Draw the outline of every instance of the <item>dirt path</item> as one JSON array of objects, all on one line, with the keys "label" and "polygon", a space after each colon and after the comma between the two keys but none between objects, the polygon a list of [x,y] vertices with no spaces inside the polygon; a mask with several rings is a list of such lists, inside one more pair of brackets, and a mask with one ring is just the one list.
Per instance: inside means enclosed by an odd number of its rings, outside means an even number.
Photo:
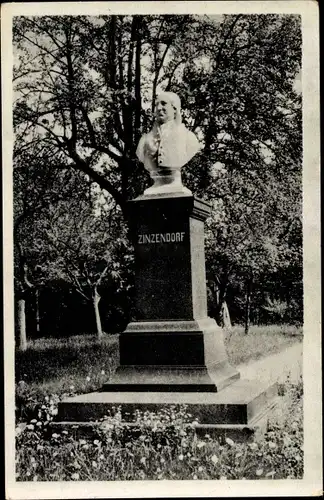
[{"label": "dirt path", "polygon": [[302,355],[303,351],[302,347],[302,343],[298,343],[280,352],[257,361],[254,361],[250,363],[237,366],[237,369],[240,371],[242,379],[255,379],[264,380],[268,382],[285,381],[289,373],[292,381],[297,381],[302,373]]}]

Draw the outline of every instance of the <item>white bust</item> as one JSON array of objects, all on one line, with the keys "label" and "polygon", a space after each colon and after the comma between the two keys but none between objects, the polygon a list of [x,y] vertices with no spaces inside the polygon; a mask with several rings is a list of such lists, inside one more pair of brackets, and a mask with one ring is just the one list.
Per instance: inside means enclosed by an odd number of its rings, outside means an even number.
[{"label": "white bust", "polygon": [[143,135],[139,142],[136,153],[140,161],[144,163],[144,167],[149,171],[150,175],[154,182],[153,186],[144,191],[144,195],[172,192],[192,193],[183,186],[181,180],[181,168],[199,151],[199,144],[195,135],[184,126],[181,120],[181,105],[179,97],[175,93],[169,92],[163,92],[157,96],[155,104],[155,121],[152,130],[148,133]]}]

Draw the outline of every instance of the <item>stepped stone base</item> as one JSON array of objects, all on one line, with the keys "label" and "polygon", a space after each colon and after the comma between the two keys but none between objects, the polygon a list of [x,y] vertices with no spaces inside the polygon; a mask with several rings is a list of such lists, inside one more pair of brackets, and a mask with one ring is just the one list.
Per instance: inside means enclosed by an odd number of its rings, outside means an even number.
[{"label": "stepped stone base", "polygon": [[246,380],[238,380],[218,393],[206,392],[106,392],[99,391],[67,398],[58,404],[58,419],[61,423],[84,422],[93,422],[102,418],[109,413],[114,413],[117,407],[121,407],[124,422],[132,422],[132,416],[135,410],[156,412],[169,406],[187,405],[187,410],[192,416],[193,420],[198,419],[199,425],[224,426],[228,429],[243,428],[254,425],[273,405],[278,393],[277,384],[266,386],[254,381]]}]

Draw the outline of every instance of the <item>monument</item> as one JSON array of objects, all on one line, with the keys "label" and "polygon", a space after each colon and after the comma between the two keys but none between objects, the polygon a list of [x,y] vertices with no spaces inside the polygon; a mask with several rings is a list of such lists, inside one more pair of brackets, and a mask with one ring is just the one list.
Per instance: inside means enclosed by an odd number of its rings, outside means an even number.
[{"label": "monument", "polygon": [[93,421],[102,417],[113,407],[121,405],[125,419],[136,409],[158,410],[162,405],[187,404],[191,414],[199,419],[201,425],[235,429],[255,425],[272,405],[277,392],[276,386],[263,387],[256,381],[241,380],[239,372],[229,364],[225,348],[223,331],[207,313],[207,302],[204,245],[204,222],[212,210],[208,203],[193,196],[190,190],[183,186],[181,178],[181,168],[200,150],[197,137],[182,124],[180,99],[175,93],[163,92],[156,99],[156,119],[151,131],[142,137],[137,148],[138,157],[150,174],[154,184],[140,196],[128,203],[130,224],[134,242],[136,271],[135,282],[136,317],[119,336],[120,362],[115,374],[98,392],[68,398],[60,403],[58,417],[62,422]]}]

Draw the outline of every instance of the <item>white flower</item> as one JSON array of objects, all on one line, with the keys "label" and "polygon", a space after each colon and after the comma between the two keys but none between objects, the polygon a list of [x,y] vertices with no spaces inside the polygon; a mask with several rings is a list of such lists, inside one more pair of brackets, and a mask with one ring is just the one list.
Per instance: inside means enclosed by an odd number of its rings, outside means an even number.
[{"label": "white flower", "polygon": [[211,461],[215,464],[217,464],[219,460],[218,461],[218,457],[214,454],[211,458]]},{"label": "white flower", "polygon": [[99,440],[95,439],[93,442],[95,446],[99,446],[100,442]]},{"label": "white flower", "polygon": [[270,442],[268,443],[270,448],[273,448],[271,449],[277,448],[277,447],[276,443],[272,442]]},{"label": "white flower", "polygon": [[97,468],[97,463],[94,461],[92,461],[92,466],[95,468]]},{"label": "white flower", "polygon": [[165,459],[162,457],[161,456],[160,461],[161,463],[165,463]]},{"label": "white flower", "polygon": [[36,425],[37,426],[39,427],[42,426],[42,422],[37,422]]},{"label": "white flower", "polygon": [[220,480],[227,480],[227,477],[226,476],[222,476],[221,475]]},{"label": "white flower", "polygon": [[196,474],[194,474],[193,477],[194,480],[197,480],[198,479]]},{"label": "white flower", "polygon": [[55,440],[56,439],[60,437],[59,434],[55,433],[53,433],[52,436]]},{"label": "white flower", "polygon": [[29,430],[34,430],[34,425],[32,424],[30,424],[25,427]]},{"label": "white flower", "polygon": [[258,449],[258,445],[254,442],[249,444],[250,449],[254,450]]},{"label": "white flower", "polygon": [[105,370],[102,370],[101,373],[101,375],[105,375]]},{"label": "white flower", "polygon": [[30,421],[31,424],[35,424],[38,422],[36,421],[38,420],[34,419]]},{"label": "white flower", "polygon": [[183,461],[184,457],[181,453],[178,457],[179,460],[182,461]]},{"label": "white flower", "polygon": [[58,409],[57,408],[53,408],[51,411],[52,416],[53,415],[57,415],[58,413]]},{"label": "white flower", "polygon": [[89,381],[91,380],[90,376],[87,376],[86,379],[86,381],[90,382]]},{"label": "white flower", "polygon": [[144,464],[145,466],[146,462],[146,457],[142,457],[140,460],[140,463]]},{"label": "white flower", "polygon": [[81,446],[86,444],[86,441],[84,439],[80,439],[79,442],[79,443]]},{"label": "white flower", "polygon": [[72,392],[75,388],[75,386],[73,385],[72,386],[71,384],[70,389]]},{"label": "white flower", "polygon": [[204,470],[204,467],[200,466],[199,465],[198,471],[201,472]]},{"label": "white flower", "polygon": [[206,443],[202,441],[199,441],[197,445],[197,446],[199,449],[205,446]]},{"label": "white flower", "polygon": [[79,473],[74,473],[71,475],[71,479],[74,480],[79,480],[80,476]]},{"label": "white flower", "polygon": [[233,446],[235,444],[233,440],[227,437],[225,440],[228,445]]},{"label": "white flower", "polygon": [[257,471],[256,469],[256,474],[257,476],[261,476],[263,473],[263,469],[258,469]]}]

